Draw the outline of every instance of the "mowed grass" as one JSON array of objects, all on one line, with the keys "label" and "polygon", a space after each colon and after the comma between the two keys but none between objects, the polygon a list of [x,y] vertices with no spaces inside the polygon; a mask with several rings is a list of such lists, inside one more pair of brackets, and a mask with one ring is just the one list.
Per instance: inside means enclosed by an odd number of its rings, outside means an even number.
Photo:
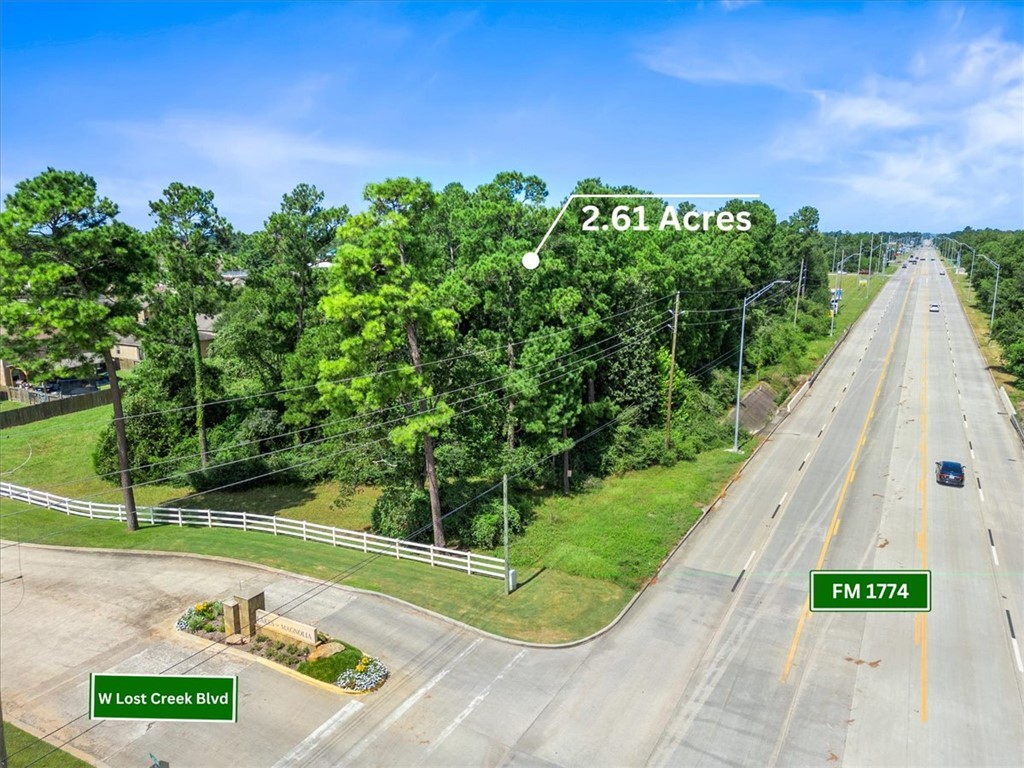
[{"label": "mowed grass", "polygon": [[948,267],[946,271],[954,286],[965,310],[983,358],[997,385],[1005,387],[1008,395],[1019,416],[1024,415],[1024,384],[1006,369],[1001,347],[998,341],[990,340],[989,331],[990,308],[984,311],[973,304],[975,298],[973,290],[969,287],[966,276],[954,276],[955,267]]},{"label": "mowed grass", "polygon": [[[617,584],[573,575],[549,567],[543,558],[520,572],[521,588],[506,598],[502,581],[361,552],[285,537],[227,529],[188,528],[169,525],[145,526],[130,534],[121,523],[76,517],[0,498],[0,539],[79,547],[180,552],[220,556],[257,563],[327,581],[387,594],[500,635],[537,642],[564,642],[590,634],[610,622],[631,596],[631,591]],[[219,595],[194,595],[194,600],[226,597]]]},{"label": "mowed grass", "polygon": [[[829,288],[842,288],[843,294],[839,312],[836,316],[832,335],[809,341],[805,351],[795,366],[788,363],[780,363],[762,368],[757,373],[744,376],[744,394],[754,388],[759,381],[765,381],[772,387],[777,396],[776,403],[782,403],[814,370],[844,332],[862,314],[881,291],[888,277],[875,273],[868,279],[867,275],[849,274],[837,275],[833,273],[829,275]],[[868,282],[861,285],[862,279]]]},{"label": "mowed grass", "polygon": [[741,455],[718,449],[700,454],[695,461],[678,463],[671,467],[658,467],[604,479],[597,490],[569,497],[553,496],[544,499],[536,508],[534,518],[523,535],[510,545],[510,559],[521,575],[540,568],[556,569],[567,574],[610,582],[632,591],[655,573],[660,563],[718,493],[743,459]]},{"label": "mowed grass", "polygon": [[26,404],[16,400],[6,400],[0,400],[0,412],[14,410],[18,408],[25,407]]},{"label": "mowed grass", "polygon": [[[0,431],[0,471],[6,481],[63,496],[100,503],[121,504],[123,499],[120,487],[99,476],[93,471],[92,454],[101,430],[112,419],[112,407],[103,406]],[[337,483],[325,483],[315,486],[284,484],[237,491],[216,491],[185,499],[192,492],[190,488],[159,484],[139,485],[135,490],[137,506],[173,506],[278,515],[353,530],[369,530],[372,508],[380,492],[372,488],[361,488],[343,502],[338,502],[339,487]]]},{"label": "mowed grass", "polygon": [[[691,461],[605,479],[596,490],[570,497],[550,496],[537,500],[534,521],[512,547],[511,558],[522,587],[506,598],[501,580],[487,579],[310,542],[236,530],[147,526],[129,534],[121,523],[88,520],[0,498],[0,536],[7,540],[70,546],[186,552],[229,557],[388,594],[500,635],[540,642],[563,642],[586,636],[606,625],[658,566],[734,472],[741,457],[717,448]],[[5,431],[0,438],[0,471],[14,470],[11,481],[79,499],[108,488],[102,480],[88,475],[91,447],[110,410],[99,408]],[[338,492],[333,483],[311,488],[271,487],[248,492],[204,494],[202,508],[268,511],[268,507],[288,516],[313,520],[320,512],[335,520],[345,515],[332,509],[330,501]],[[137,489],[140,505],[166,503],[185,490],[149,486]],[[375,493],[363,490],[349,504],[362,506],[367,524]],[[108,500],[119,501],[116,488]]]},{"label": "mowed grass", "polygon": [[88,763],[60,749],[55,750],[48,742],[40,740],[5,721],[3,726],[7,752],[9,768],[23,768],[32,765],[42,768],[88,768]]}]

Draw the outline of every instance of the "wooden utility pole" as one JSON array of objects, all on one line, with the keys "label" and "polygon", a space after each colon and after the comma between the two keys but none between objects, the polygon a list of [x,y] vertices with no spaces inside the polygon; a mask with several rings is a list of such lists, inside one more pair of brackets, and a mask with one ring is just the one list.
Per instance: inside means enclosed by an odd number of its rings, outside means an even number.
[{"label": "wooden utility pole", "polygon": [[126,518],[126,526],[129,531],[134,531],[138,529],[138,524],[134,494],[129,465],[125,423],[116,366],[113,360],[110,350],[106,349],[104,353],[104,359],[109,378],[111,389],[120,478],[124,501]]},{"label": "wooden utility pole", "polygon": [[796,297],[796,302],[794,314],[794,325],[796,325],[800,297],[803,285],[805,266],[805,259],[801,259],[800,275],[799,276]]},{"label": "wooden utility pole", "polygon": [[677,291],[675,295],[675,301],[673,313],[673,323],[671,349],[670,364],[670,371],[668,387],[665,445],[666,451],[670,446],[672,402],[672,397],[674,382],[674,375],[677,341],[680,293]]}]

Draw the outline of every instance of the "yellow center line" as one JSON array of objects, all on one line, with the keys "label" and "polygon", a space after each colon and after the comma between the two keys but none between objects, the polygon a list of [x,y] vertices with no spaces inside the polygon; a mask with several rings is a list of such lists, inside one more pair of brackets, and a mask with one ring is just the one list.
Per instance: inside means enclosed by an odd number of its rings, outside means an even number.
[{"label": "yellow center line", "polygon": [[[927,445],[927,370],[928,360],[927,353],[928,317],[925,316],[925,331],[923,335],[922,411],[922,438],[921,442],[922,468],[921,490],[922,494],[922,524],[918,540],[922,561],[921,570],[927,570],[927,484],[928,468]],[[921,722],[927,722],[927,614],[921,613],[920,618],[921,680]]]},{"label": "yellow center line", "polygon": [[[861,448],[865,444],[867,431],[874,414],[875,406],[880,395],[883,383],[887,375],[888,369],[902,323],[914,280],[916,276],[912,276],[900,312],[899,318],[884,360],[881,375],[874,391],[860,435],[829,524],[815,570],[821,570],[830,544],[835,535],[839,513],[849,486],[855,474],[855,467]],[[809,596],[805,604],[790,647],[781,678],[781,682],[786,682],[796,653],[804,626],[809,614]]]}]

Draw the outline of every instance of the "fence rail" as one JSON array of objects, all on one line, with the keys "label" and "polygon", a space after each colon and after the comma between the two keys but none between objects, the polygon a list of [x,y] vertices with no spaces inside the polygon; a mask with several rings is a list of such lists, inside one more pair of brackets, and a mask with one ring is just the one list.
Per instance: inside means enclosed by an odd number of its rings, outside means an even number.
[{"label": "fence rail", "polygon": [[[293,537],[361,551],[365,553],[393,557],[460,571],[473,575],[504,579],[505,573],[504,560],[492,556],[375,535],[364,531],[354,531],[305,521],[251,513],[166,507],[139,507],[137,512],[140,523],[194,527],[227,528]],[[76,500],[0,481],[0,496],[81,517],[96,519],[125,521],[124,505]]]}]

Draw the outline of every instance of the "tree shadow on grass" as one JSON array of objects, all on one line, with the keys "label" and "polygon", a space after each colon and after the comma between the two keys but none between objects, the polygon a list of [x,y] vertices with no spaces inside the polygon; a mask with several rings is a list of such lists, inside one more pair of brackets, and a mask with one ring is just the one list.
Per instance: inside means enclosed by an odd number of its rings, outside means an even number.
[{"label": "tree shadow on grass", "polygon": [[[302,506],[314,500],[316,496],[310,488],[301,484],[291,483],[276,485],[265,485],[233,491],[229,490],[212,491],[198,496],[173,498],[161,503],[160,507],[175,507],[192,510],[203,510],[245,512],[264,515],[290,517],[289,511],[297,512]],[[296,513],[295,517],[302,517]]]}]

